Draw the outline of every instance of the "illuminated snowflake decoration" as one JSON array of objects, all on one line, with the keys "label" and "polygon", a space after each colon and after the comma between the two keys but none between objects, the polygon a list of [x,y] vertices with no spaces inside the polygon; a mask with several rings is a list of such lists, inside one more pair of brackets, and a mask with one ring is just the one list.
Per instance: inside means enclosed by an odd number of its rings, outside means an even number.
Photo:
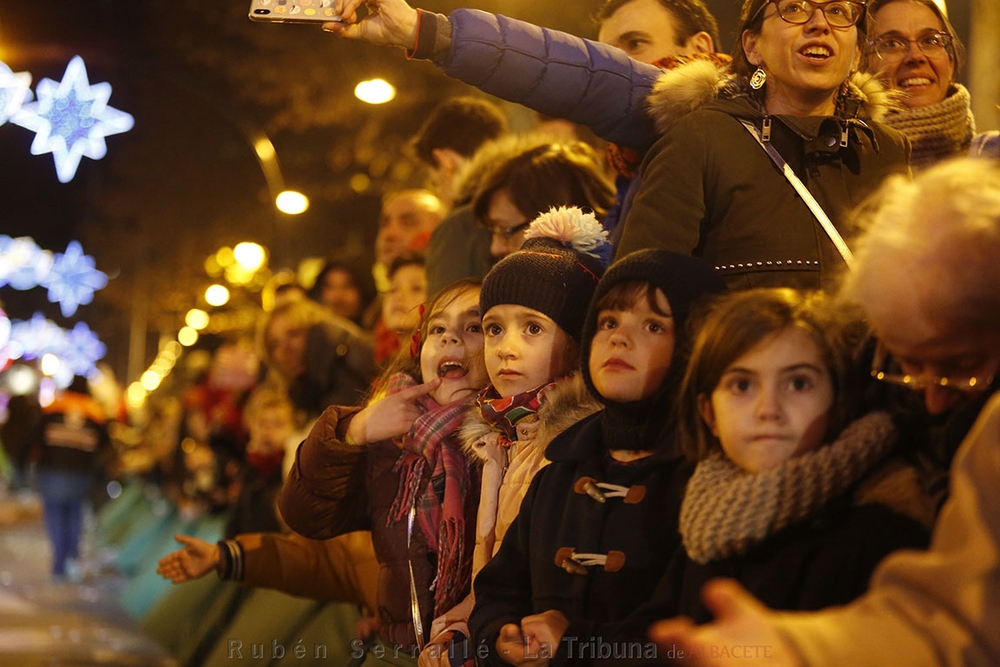
[{"label": "illuminated snowflake decoration", "polygon": [[62,348],[66,340],[67,333],[60,327],[47,319],[40,313],[35,313],[30,321],[12,321],[10,337],[10,342],[14,350],[14,358],[23,358],[29,360],[37,358],[48,352],[53,352]]},{"label": "illuminated snowflake decoration", "polygon": [[104,288],[108,282],[107,275],[96,269],[93,258],[84,254],[81,245],[76,241],[70,241],[65,253],[56,255],[46,281],[38,283],[48,287],[48,301],[59,303],[63,316],[70,317],[75,313],[79,305],[85,305],[91,303],[95,291]]},{"label": "illuminated snowflake decoration", "polygon": [[0,288],[7,284],[19,290],[27,290],[39,286],[47,288],[49,301],[59,304],[64,317],[69,317],[75,314],[79,306],[91,303],[95,291],[107,287],[108,279],[106,274],[96,269],[94,259],[84,253],[78,241],[70,241],[65,253],[53,255],[51,251],[40,249],[30,237],[13,238],[0,234]]},{"label": "illuminated snowflake decoration", "polygon": [[53,256],[51,252],[39,248],[30,237],[13,238],[0,234],[0,287],[8,283],[17,290],[27,290],[44,283],[48,280],[50,271],[53,265]]},{"label": "illuminated snowflake decoration", "polygon": [[12,358],[36,359],[48,354],[56,356],[60,362],[52,377],[53,382],[58,386],[63,388],[68,387],[75,375],[89,377],[97,372],[96,363],[106,355],[106,347],[85,323],[77,323],[71,331],[67,331],[47,319],[40,313],[36,313],[30,321],[13,321],[11,326],[9,350]]},{"label": "illuminated snowflake decoration", "polygon": [[76,55],[68,64],[62,80],[58,82],[45,78],[39,81],[36,87],[37,102],[26,103],[10,121],[37,133],[30,149],[33,155],[53,153],[58,180],[64,184],[73,179],[82,156],[97,160],[105,156],[107,149],[105,137],[127,131],[133,127],[134,120],[131,115],[107,105],[112,89],[110,84],[106,82],[90,85],[83,59]]},{"label": "illuminated snowflake decoration", "polygon": [[2,125],[19,111],[24,103],[30,101],[32,95],[30,90],[31,76],[28,72],[15,73],[4,63],[0,61],[0,125]]},{"label": "illuminated snowflake decoration", "polygon": [[74,375],[89,377],[97,372],[96,362],[105,356],[107,350],[96,334],[83,322],[78,322],[71,331],[67,334],[64,347],[56,354],[72,372],[70,378]]}]

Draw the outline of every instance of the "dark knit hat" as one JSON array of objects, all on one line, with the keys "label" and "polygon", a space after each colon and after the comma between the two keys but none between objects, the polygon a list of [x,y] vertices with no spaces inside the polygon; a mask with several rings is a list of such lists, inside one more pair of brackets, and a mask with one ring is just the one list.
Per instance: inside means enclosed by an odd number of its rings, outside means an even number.
[{"label": "dark knit hat", "polygon": [[511,304],[523,306],[540,312],[552,319],[566,334],[579,341],[588,305],[604,269],[604,264],[598,255],[599,249],[607,245],[606,234],[592,214],[575,207],[561,207],[542,214],[532,222],[525,234],[527,238],[522,248],[499,261],[484,278],[480,298],[480,307],[483,314],[496,305]]},{"label": "dark knit hat", "polygon": [[[699,258],[658,249],[647,249],[634,252],[617,261],[609,268],[595,291],[583,326],[581,352],[583,377],[587,388],[607,406],[602,415],[606,444],[611,448],[633,449],[660,448],[673,431],[673,415],[677,387],[685,369],[688,348],[687,321],[693,304],[701,298],[725,292],[725,284],[713,267]],[[670,369],[661,387],[651,397],[631,403],[615,403],[604,398],[594,387],[589,368],[590,348],[597,329],[598,305],[603,297],[616,286],[631,281],[645,282],[660,289],[668,300],[674,325],[675,345]]]}]

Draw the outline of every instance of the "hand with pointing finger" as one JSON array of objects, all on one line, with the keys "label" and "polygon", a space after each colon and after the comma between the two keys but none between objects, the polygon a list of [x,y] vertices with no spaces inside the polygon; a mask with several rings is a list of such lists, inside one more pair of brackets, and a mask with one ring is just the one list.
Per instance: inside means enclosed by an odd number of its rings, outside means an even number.
[{"label": "hand with pointing finger", "polygon": [[361,445],[382,441],[404,435],[409,431],[415,419],[421,415],[422,411],[418,404],[420,399],[438,388],[442,379],[436,378],[430,382],[406,388],[385,397],[371,404],[355,415],[351,421],[347,431],[348,439],[356,444]]}]

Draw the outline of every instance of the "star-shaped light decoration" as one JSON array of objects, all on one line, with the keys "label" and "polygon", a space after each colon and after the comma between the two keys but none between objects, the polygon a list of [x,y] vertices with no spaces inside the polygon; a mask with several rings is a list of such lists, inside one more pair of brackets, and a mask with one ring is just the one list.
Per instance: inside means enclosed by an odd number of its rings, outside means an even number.
[{"label": "star-shaped light decoration", "polygon": [[107,105],[111,92],[111,85],[106,82],[90,85],[83,59],[76,55],[68,64],[62,80],[58,83],[48,78],[41,79],[36,86],[37,101],[24,104],[19,112],[11,118],[11,122],[37,132],[30,149],[33,155],[53,153],[58,180],[64,184],[73,179],[82,156],[96,160],[104,157],[107,149],[105,137],[127,131],[133,127],[134,120],[131,115]]},{"label": "star-shaped light decoration", "polygon": [[95,291],[104,288],[108,282],[107,275],[96,269],[94,259],[84,254],[81,245],[76,241],[71,241],[68,245],[65,253],[56,255],[46,280],[40,284],[48,288],[48,297],[50,302],[59,303],[63,316],[69,317],[76,313],[78,306],[91,303]]},{"label": "star-shaped light decoration", "polygon": [[26,237],[13,238],[0,234],[0,286],[8,284],[19,290],[28,290],[48,280],[50,271],[54,260],[51,252],[39,248],[32,238]]},{"label": "star-shaped light decoration", "polygon": [[84,322],[78,322],[67,335],[64,346],[57,354],[71,372],[70,381],[74,375],[89,377],[97,372],[96,362],[105,356],[107,349],[96,334]]},{"label": "star-shaped light decoration", "polygon": [[67,334],[62,328],[44,317],[41,313],[36,312],[30,320],[24,321],[13,320],[10,335],[10,343],[13,347],[15,359],[22,358],[29,360],[37,358],[48,352],[61,349],[65,344]]},{"label": "star-shaped light decoration", "polygon": [[32,95],[30,90],[31,74],[26,72],[15,73],[4,63],[0,61],[0,126],[19,111],[24,103],[30,101]]}]

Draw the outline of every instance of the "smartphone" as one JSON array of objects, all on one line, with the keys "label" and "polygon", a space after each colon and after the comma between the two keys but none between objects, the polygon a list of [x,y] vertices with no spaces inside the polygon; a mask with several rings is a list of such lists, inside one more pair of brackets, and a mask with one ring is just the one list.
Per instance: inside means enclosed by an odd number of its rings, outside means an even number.
[{"label": "smartphone", "polygon": [[341,17],[335,12],[333,0],[252,0],[249,12],[249,18],[255,21],[285,23],[308,23],[340,21]]}]

